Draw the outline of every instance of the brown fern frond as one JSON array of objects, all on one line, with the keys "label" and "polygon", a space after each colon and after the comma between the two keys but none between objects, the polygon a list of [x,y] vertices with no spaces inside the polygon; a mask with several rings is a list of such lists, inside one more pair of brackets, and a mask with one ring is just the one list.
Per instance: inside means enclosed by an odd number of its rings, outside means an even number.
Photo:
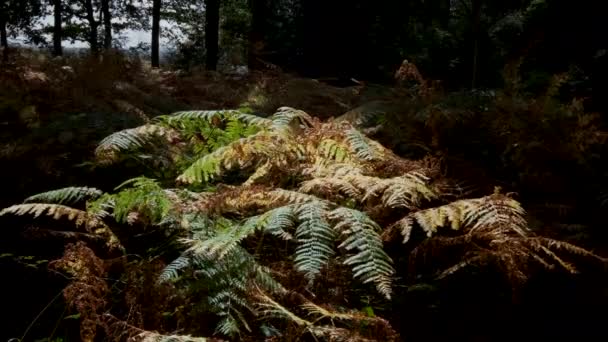
[{"label": "brown fern frond", "polygon": [[65,299],[69,306],[74,309],[81,315],[80,332],[81,341],[91,342],[95,339],[97,326],[101,312],[106,304],[105,296],[109,293],[109,288],[104,279],[106,272],[104,262],[96,256],[92,250],[86,247],[84,243],[80,242],[76,244],[69,244],[66,248],[63,257],[60,259],[49,263],[49,268],[67,273],[72,276],[72,281],[63,291]]}]

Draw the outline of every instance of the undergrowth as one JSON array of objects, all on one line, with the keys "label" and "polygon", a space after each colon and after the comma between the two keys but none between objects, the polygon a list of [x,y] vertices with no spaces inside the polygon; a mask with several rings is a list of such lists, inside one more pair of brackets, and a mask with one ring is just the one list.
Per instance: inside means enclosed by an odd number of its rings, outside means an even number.
[{"label": "undergrowth", "polygon": [[[129,161],[146,167],[149,176],[128,180],[109,193],[88,187],[71,187],[39,194],[1,211],[0,216],[16,215],[70,220],[55,233],[78,237],[79,242],[67,246],[63,258],[51,263],[51,268],[70,277],[63,295],[71,311],[80,315],[80,337],[84,342],[100,338],[121,341],[194,341],[213,340],[288,341],[299,340],[352,341],[398,341],[409,334],[396,318],[404,292],[426,283],[447,282],[478,272],[497,275],[516,300],[528,282],[543,274],[577,275],[581,272],[604,272],[607,260],[583,248],[533,233],[523,206],[510,194],[497,189],[471,199],[457,179],[446,176],[446,159],[436,155],[409,159],[401,158],[345,121],[322,121],[301,110],[282,106],[274,115],[264,118],[242,110],[187,111],[155,118],[144,125],[114,133],[100,142],[95,152],[95,165],[107,168]],[[435,138],[431,147],[442,146]]]}]

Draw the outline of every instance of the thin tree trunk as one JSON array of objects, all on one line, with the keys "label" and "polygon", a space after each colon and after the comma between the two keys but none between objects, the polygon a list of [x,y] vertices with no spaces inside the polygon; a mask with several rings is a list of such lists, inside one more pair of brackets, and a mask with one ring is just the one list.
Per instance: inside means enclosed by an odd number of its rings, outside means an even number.
[{"label": "thin tree trunk", "polygon": [[474,42],[473,51],[472,76],[471,81],[471,88],[475,89],[477,81],[478,73],[479,42],[481,12],[482,6],[482,0],[473,0],[472,4],[472,8],[473,38]]},{"label": "thin tree trunk", "polygon": [[4,62],[8,62],[9,53],[8,38],[6,23],[6,21],[2,18],[0,18],[0,46],[3,50],[2,57],[2,61]]},{"label": "thin tree trunk", "polygon": [[260,50],[264,42],[265,30],[265,26],[266,0],[250,0],[251,16],[251,28],[249,33],[248,56],[248,66],[250,70],[259,69],[260,65],[259,58]]},{"label": "thin tree trunk", "polygon": [[111,0],[101,0],[101,7],[103,15],[104,33],[104,49],[107,50],[111,49],[112,45],[112,17],[110,9],[111,5]]},{"label": "thin tree trunk", "polygon": [[161,7],[162,5],[161,0],[153,0],[152,26],[152,30],[151,53],[151,61],[152,67],[158,68],[160,64],[159,51],[160,29],[160,21]]},{"label": "thin tree trunk", "polygon": [[205,12],[205,36],[206,58],[206,70],[217,70],[218,56],[219,46],[218,48],[219,38],[219,22],[220,0],[206,0]]},{"label": "thin tree trunk", "polygon": [[62,29],[62,0],[53,0],[54,6],[54,16],[53,39],[53,56],[63,56],[62,41],[63,34]]},{"label": "thin tree trunk", "polygon": [[95,19],[93,5],[91,0],[85,0],[86,16],[87,20],[89,23],[89,42],[92,55],[97,55],[99,53],[98,40],[98,23]]}]

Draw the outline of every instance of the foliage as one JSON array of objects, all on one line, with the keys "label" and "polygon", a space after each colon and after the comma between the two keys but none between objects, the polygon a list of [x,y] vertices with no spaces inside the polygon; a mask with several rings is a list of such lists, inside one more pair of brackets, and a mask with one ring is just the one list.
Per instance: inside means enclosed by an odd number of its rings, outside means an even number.
[{"label": "foliage", "polygon": [[[172,153],[171,164],[176,170],[173,180],[167,178],[157,181],[143,177],[128,180],[108,194],[90,188],[67,188],[30,197],[28,201],[76,203],[87,199],[87,212],[56,204],[30,203],[4,208],[2,215],[47,214],[57,219],[64,217],[106,238],[110,247],[120,244],[121,248],[142,250],[145,256],[139,263],[145,266],[154,259],[165,260],[165,268],[154,272],[156,299],[175,309],[167,315],[174,321],[163,329],[168,335],[147,332],[116,309],[108,307],[110,323],[104,324],[107,335],[154,340],[191,338],[170,336],[170,324],[178,324],[189,334],[253,339],[271,331],[276,323],[285,329],[278,335],[288,339],[307,334],[326,340],[399,339],[397,334],[382,317],[368,317],[356,312],[363,295],[378,309],[394,300],[395,285],[405,285],[396,275],[403,267],[403,248],[396,252],[384,246],[398,240],[413,246],[409,260],[411,276],[432,274],[440,282],[473,268],[492,267],[500,271],[516,293],[535,273],[552,272],[578,273],[579,264],[604,267],[606,260],[575,245],[535,235],[529,228],[521,204],[498,190],[492,195],[471,199],[454,198],[452,181],[442,176],[439,162],[432,157],[420,160],[403,160],[346,122],[321,122],[302,111],[284,107],[266,119],[239,111],[190,111],[157,118],[154,123],[114,134],[101,142],[96,155],[104,163],[116,163],[121,157],[149,154],[154,158]],[[91,304],[66,294],[66,298],[83,316],[81,333],[93,337],[92,317],[98,317],[109,298]],[[202,319],[214,321],[215,331],[192,323]],[[167,241],[159,246],[157,238],[146,242],[142,235],[157,234]],[[328,290],[333,284],[346,293],[340,300]],[[101,274],[72,283],[78,287],[89,281],[99,282]],[[168,136],[179,142],[179,149],[172,149]],[[81,252],[90,255],[93,251],[81,245]],[[90,258],[82,263],[98,263]],[[368,284],[374,285],[376,290],[369,291]]]}]

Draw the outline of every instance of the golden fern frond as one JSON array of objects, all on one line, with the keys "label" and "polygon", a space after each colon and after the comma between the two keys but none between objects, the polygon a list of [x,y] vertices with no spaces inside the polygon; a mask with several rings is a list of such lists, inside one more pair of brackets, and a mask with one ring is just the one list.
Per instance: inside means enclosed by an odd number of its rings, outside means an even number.
[{"label": "golden fern frond", "polygon": [[352,199],[360,199],[362,196],[362,192],[350,182],[347,179],[335,177],[319,177],[302,183],[299,189],[300,192],[309,193],[331,198],[335,197],[336,194],[343,194]]},{"label": "golden fern frond", "polygon": [[273,166],[282,167],[286,167],[293,161],[297,159],[295,144],[285,135],[264,131],[260,132],[233,142],[212,152],[197,160],[178,177],[177,181],[188,184],[199,183],[220,175],[226,170],[230,170],[236,167],[243,169],[250,167],[254,167],[270,162]]},{"label": "golden fern frond", "polygon": [[88,199],[95,199],[101,196],[103,193],[102,191],[94,188],[84,187],[68,187],[60,189],[40,193],[29,197],[23,202],[28,203],[45,203],[68,204],[75,204]]},{"label": "golden fern frond", "polygon": [[519,203],[506,195],[495,194],[481,198],[461,200],[453,202],[443,206],[419,211],[410,214],[392,225],[388,230],[399,230],[403,238],[403,243],[408,242],[415,222],[422,228],[428,238],[434,236],[440,228],[449,227],[453,230],[462,230],[466,233],[475,230],[493,230],[498,227],[515,232],[521,236],[526,236],[528,230],[526,221],[524,217],[525,212]]},{"label": "golden fern frond", "polygon": [[388,208],[403,208],[414,209],[424,200],[432,200],[439,196],[433,188],[428,184],[429,178],[422,173],[413,171],[402,176],[398,177],[383,179],[375,177],[363,176],[353,177],[352,181],[358,188],[366,190],[362,201],[367,201],[379,197],[383,205]]},{"label": "golden fern frond", "polygon": [[74,222],[77,227],[84,227],[87,232],[100,236],[106,241],[106,245],[112,250],[117,249],[122,249],[122,246],[114,233],[96,216],[90,214],[85,211],[72,208],[67,206],[56,204],[32,203],[11,206],[0,211],[0,217],[9,214],[20,216],[31,215],[35,218],[45,215],[51,217],[56,220],[58,220],[64,217],[70,221]]},{"label": "golden fern frond", "polygon": [[84,225],[91,226],[98,224],[96,217],[91,217],[87,212],[62,205],[56,204],[34,203],[27,204],[20,204],[11,206],[0,211],[0,216],[11,214],[19,216],[28,215],[32,215],[36,218],[42,215],[50,216],[54,219],[58,220],[64,217],[73,222],[78,226]]},{"label": "golden fern frond", "polygon": [[255,172],[243,183],[243,186],[249,186],[253,185],[262,180],[263,180],[269,176],[273,170],[273,164],[268,161],[261,165],[260,167],[256,168]]},{"label": "golden fern frond", "polygon": [[519,202],[507,196],[497,193],[482,198],[478,201],[478,205],[474,207],[468,206],[466,222],[470,223],[475,222],[473,229],[489,226],[498,225],[507,226],[522,236],[527,235],[528,227],[525,218],[525,211]]},{"label": "golden fern frond", "polygon": [[187,335],[164,335],[149,331],[145,331],[129,338],[127,342],[203,342],[220,341],[216,339],[212,339],[201,337],[194,337]]},{"label": "golden fern frond", "polygon": [[301,327],[309,327],[313,326],[313,323],[305,319],[301,318],[270,297],[270,296],[263,292],[261,289],[257,288],[253,296],[259,301],[256,304],[261,315],[268,318],[277,318],[284,319],[290,322],[292,322]]},{"label": "golden fern frond", "polygon": [[282,131],[286,130],[294,133],[298,133],[301,129],[301,127],[305,128],[313,126],[313,120],[311,116],[305,112],[301,110],[296,109],[289,107],[280,107],[275,114],[271,117],[272,123],[271,129],[277,131]]},{"label": "golden fern frond", "polygon": [[315,163],[306,168],[303,169],[302,174],[306,176],[317,177],[338,177],[342,178],[347,176],[362,175],[366,174],[370,171],[365,169],[365,166],[351,163],[331,163],[315,162]]}]

